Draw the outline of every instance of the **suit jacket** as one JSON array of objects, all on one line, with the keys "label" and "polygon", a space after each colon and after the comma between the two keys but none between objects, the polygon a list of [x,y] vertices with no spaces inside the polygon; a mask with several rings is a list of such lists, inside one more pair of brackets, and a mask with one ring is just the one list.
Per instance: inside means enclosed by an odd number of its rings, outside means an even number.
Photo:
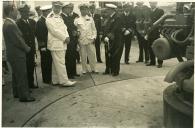
[{"label": "suit jacket", "polygon": [[26,54],[30,49],[25,43],[24,38],[23,40],[23,36],[17,25],[16,26],[15,22],[9,19],[6,19],[3,25],[3,31],[4,39],[6,47],[7,57],[8,61],[12,60],[13,62],[13,60],[22,59],[26,59]]},{"label": "suit jacket", "polygon": [[35,32],[36,22],[32,19],[28,19],[28,23],[26,23],[23,19],[19,19],[16,23],[18,26],[23,35],[23,37],[25,41],[26,44],[31,48],[31,52],[34,53],[35,53]]},{"label": "suit jacket", "polygon": [[102,30],[101,19],[101,15],[99,14],[91,14],[93,18],[97,32],[97,36],[98,35],[102,34]]},{"label": "suit jacket", "polygon": [[62,13],[61,12],[61,16],[64,22],[67,27],[67,29],[70,39],[70,41],[67,45],[67,50],[76,50],[76,47],[78,43],[78,37],[75,35],[73,34],[77,33],[77,28],[74,24],[74,22],[75,18],[79,17],[78,14],[77,14],[73,12],[74,13],[70,16],[66,15]]},{"label": "suit jacket", "polygon": [[[164,13],[165,12],[161,9],[157,8],[155,10],[151,12],[150,17],[152,23],[156,22],[159,18],[160,20],[160,18]],[[159,28],[156,28],[150,32],[148,36],[149,41],[150,40],[154,40],[160,37],[160,35]]]},{"label": "suit jacket", "polygon": [[43,17],[42,17],[37,21],[36,26],[36,33],[35,31],[38,43],[38,45],[39,49],[43,48],[47,48],[48,33],[48,31],[45,21],[46,23],[46,19]]},{"label": "suit jacket", "polygon": [[122,31],[123,25],[122,19],[120,17],[116,12],[114,15],[110,17],[106,20],[105,19],[104,28],[104,37],[108,37],[112,42],[115,42],[119,44],[120,41],[123,33]]},{"label": "suit jacket", "polygon": [[[135,23],[136,19],[134,15],[131,13],[129,15],[125,15],[125,14],[124,12],[121,16],[121,20],[123,21],[123,27],[125,30],[124,29],[124,33],[126,29],[127,30],[132,31],[136,29],[136,27]],[[132,34],[129,34],[130,37]]]}]

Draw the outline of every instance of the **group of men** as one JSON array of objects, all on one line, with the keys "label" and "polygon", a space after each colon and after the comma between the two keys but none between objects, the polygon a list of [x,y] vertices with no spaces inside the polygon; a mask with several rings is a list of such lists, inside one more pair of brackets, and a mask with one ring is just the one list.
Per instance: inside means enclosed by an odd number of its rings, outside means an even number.
[{"label": "group of men", "polygon": [[[17,11],[14,5],[8,5],[4,7],[4,17],[5,19],[3,27],[3,32],[7,53],[7,57],[12,69],[12,76],[13,94],[15,98],[19,98],[20,102],[30,102],[35,100],[35,98],[31,97],[29,88],[38,88],[34,84],[34,78],[35,58],[36,53],[35,44],[35,39],[37,39],[41,58],[41,62],[42,78],[44,83],[48,84],[66,86],[72,86],[77,82],[68,80],[79,76],[76,69],[76,60],[81,56],[82,74],[89,72],[97,74],[96,65],[96,61],[102,64],[100,46],[101,42],[104,42],[105,46],[105,60],[106,66],[104,74],[110,74],[113,76],[119,75],[120,69],[120,62],[124,46],[125,48],[125,63],[129,65],[129,56],[131,45],[131,40],[135,34],[138,38],[140,53],[139,58],[137,62],[143,62],[143,50],[145,53],[145,61],[148,66],[155,65],[155,57],[151,48],[153,41],[160,36],[158,28],[147,33],[146,30],[150,28],[152,24],[164,14],[163,10],[157,8],[157,2],[150,2],[151,8],[143,6],[143,2],[137,2],[137,6],[134,8],[129,4],[123,5],[123,12],[119,13],[116,5],[109,3],[105,4],[105,8],[102,12],[102,14],[95,14],[95,5],[80,4],[79,9],[81,14],[80,16],[73,11],[74,5],[71,3],[64,3],[57,1],[49,5],[35,8],[39,16],[37,21],[29,18],[30,7],[26,4],[18,8],[21,18],[16,21],[17,17]],[[162,67],[162,61],[159,60],[159,67]],[[148,20],[149,22],[149,27],[144,23]],[[91,70],[88,70],[87,63],[89,63]],[[150,64],[149,61],[149,56],[150,58]]]}]

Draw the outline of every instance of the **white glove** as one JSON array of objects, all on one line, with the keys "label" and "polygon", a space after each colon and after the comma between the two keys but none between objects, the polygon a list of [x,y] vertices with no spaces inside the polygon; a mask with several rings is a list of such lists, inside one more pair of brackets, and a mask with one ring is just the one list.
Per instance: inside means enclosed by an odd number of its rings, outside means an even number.
[{"label": "white glove", "polygon": [[109,38],[107,37],[105,37],[104,40],[105,42],[109,42]]},{"label": "white glove", "polygon": [[126,30],[124,34],[125,36],[130,34],[129,30]]},{"label": "white glove", "polygon": [[145,40],[148,40],[148,35],[145,35],[144,39],[145,37]]},{"label": "white glove", "polygon": [[41,48],[41,51],[46,51],[46,48]]}]

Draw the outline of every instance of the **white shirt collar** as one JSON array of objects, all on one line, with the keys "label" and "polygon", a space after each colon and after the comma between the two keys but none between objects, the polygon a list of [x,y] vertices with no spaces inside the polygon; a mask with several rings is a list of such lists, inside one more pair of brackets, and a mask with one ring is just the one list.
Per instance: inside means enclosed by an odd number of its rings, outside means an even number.
[{"label": "white shirt collar", "polygon": [[5,18],[8,20],[9,20],[15,24],[15,21],[14,20],[10,18]]},{"label": "white shirt collar", "polygon": [[114,16],[116,12],[114,12],[109,16],[112,17]]}]

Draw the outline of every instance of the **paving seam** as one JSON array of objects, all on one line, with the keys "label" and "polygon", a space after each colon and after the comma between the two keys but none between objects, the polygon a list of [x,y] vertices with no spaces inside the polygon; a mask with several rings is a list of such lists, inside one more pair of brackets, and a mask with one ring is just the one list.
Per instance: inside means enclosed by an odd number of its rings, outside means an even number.
[{"label": "paving seam", "polygon": [[[53,101],[48,104],[42,108],[37,112],[30,117],[27,121],[24,121],[26,122],[22,124],[21,127],[23,127],[32,119],[38,114],[45,109],[54,103],[55,103],[60,100],[67,96],[71,95],[80,91],[84,91],[83,90],[91,88],[97,86],[101,86],[102,85],[111,83],[116,82],[127,80],[134,79],[132,78],[122,79],[120,80],[112,81],[100,84],[96,85],[95,82],[95,81],[90,73],[90,76],[94,84],[94,86],[88,87],[77,91],[71,92],[73,93],[68,94],[56,99],[56,100]],[[145,78],[143,77],[137,77],[140,78]],[[133,78],[136,79],[138,78]]]}]

